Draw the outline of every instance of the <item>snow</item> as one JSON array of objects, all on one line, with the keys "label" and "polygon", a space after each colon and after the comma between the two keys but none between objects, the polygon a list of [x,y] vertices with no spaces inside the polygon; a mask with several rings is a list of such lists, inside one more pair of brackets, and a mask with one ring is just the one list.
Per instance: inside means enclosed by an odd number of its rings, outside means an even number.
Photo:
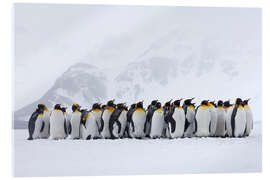
[{"label": "snow", "polygon": [[252,134],[246,138],[189,138],[169,140],[170,139],[142,140],[131,139],[111,140],[61,140],[55,141],[44,139],[41,140],[27,141],[27,130],[14,130],[14,175],[19,177],[32,176],[76,176],[99,175],[123,175],[146,174],[167,174],[190,173],[225,173],[248,172],[261,172],[261,123],[256,121]]}]

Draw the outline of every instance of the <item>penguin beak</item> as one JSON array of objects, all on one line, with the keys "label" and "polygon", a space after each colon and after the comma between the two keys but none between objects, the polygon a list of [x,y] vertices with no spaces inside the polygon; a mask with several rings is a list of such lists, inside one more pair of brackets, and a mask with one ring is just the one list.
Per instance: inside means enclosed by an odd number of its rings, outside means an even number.
[{"label": "penguin beak", "polygon": [[248,103],[251,98],[248,98],[247,101]]}]

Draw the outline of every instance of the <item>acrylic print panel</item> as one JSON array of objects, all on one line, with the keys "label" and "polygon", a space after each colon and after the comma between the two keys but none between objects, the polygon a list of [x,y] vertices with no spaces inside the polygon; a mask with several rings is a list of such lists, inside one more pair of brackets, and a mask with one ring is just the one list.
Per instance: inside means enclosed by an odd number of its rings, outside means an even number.
[{"label": "acrylic print panel", "polygon": [[[67,176],[110,175],[161,174],[261,172],[261,17],[261,8],[226,8],[135,6],[26,4],[14,4],[15,22],[15,99],[13,127],[14,137],[14,175],[19,177],[32,176]],[[233,107],[224,114],[220,127],[225,128],[222,135],[215,134],[215,129],[220,121],[213,111],[217,112],[224,111],[224,107],[210,107],[208,103],[198,108],[202,100],[215,101],[215,106],[219,100],[229,100],[232,105],[238,97],[244,100],[250,98],[249,105],[253,114],[253,122],[248,120],[245,109],[240,101],[236,103],[236,111],[231,114]],[[138,103],[131,117],[127,120],[125,108],[115,104],[122,103],[126,106],[143,101],[143,110]],[[101,109],[102,115],[97,113],[99,108],[91,108],[95,102],[105,106],[112,98],[116,101]],[[162,104],[158,105],[149,106],[154,115],[146,122],[146,114],[151,114],[148,106],[155,98]],[[229,132],[231,127],[235,136],[241,136],[252,123],[253,128],[248,136],[234,137]],[[165,102],[181,99],[182,110],[176,103],[164,107]],[[186,137],[185,125],[191,128],[191,138]],[[183,106],[184,101],[193,97],[194,108],[186,101]],[[147,127],[151,134],[143,130],[145,122],[149,123]],[[56,104],[67,108],[65,114]],[[200,137],[199,131],[206,132],[205,137]],[[29,128],[34,131],[29,141]],[[41,135],[45,128],[48,133]],[[42,105],[38,108],[38,104],[44,104],[48,111]],[[117,133],[120,128],[123,134]]]}]

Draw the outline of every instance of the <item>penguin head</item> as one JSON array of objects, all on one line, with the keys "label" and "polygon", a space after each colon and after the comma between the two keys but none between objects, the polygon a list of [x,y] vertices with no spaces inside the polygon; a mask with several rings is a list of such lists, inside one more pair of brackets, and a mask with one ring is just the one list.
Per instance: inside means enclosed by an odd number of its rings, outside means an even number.
[{"label": "penguin head", "polygon": [[242,103],[242,99],[241,98],[237,98],[235,101],[236,106],[237,105],[241,105]]},{"label": "penguin head", "polygon": [[92,109],[101,109],[100,104],[99,103],[95,103],[92,105]]},{"label": "penguin head", "polygon": [[125,103],[120,103],[116,105],[116,108],[122,110],[124,109],[125,105]]},{"label": "penguin head", "polygon": [[157,103],[155,106],[157,109],[161,108],[161,104],[162,103],[158,102]]},{"label": "penguin head", "polygon": [[222,107],[223,105],[223,101],[219,100],[217,104],[218,107]]},{"label": "penguin head", "polygon": [[177,106],[178,107],[179,107],[182,99],[177,99],[179,100],[175,100],[173,103],[173,105]]},{"label": "penguin head", "polygon": [[138,108],[143,108],[143,101],[141,101],[137,103],[136,106]]},{"label": "penguin head", "polygon": [[61,110],[61,104],[56,104],[54,107],[55,110]]},{"label": "penguin head", "polygon": [[152,106],[155,106],[157,104],[158,100],[153,100],[151,103]]},{"label": "penguin head", "polygon": [[217,107],[215,103],[215,101],[211,101],[210,103],[209,101],[209,104],[215,107]]},{"label": "penguin head", "polygon": [[107,106],[112,107],[116,106],[115,105],[114,103],[115,99],[114,99],[112,100],[111,100],[107,102]]},{"label": "penguin head", "polygon": [[136,104],[132,104],[130,107],[130,109],[132,109],[136,108]]},{"label": "penguin head", "polygon": [[223,103],[223,104],[225,108],[228,108],[233,105],[231,103],[230,105],[230,100],[228,100]]},{"label": "penguin head", "polygon": [[77,104],[73,104],[72,107],[72,111],[75,112],[76,110],[80,110],[80,106]]},{"label": "penguin head", "polygon": [[45,105],[43,104],[38,104],[38,109],[45,109]]},{"label": "penguin head", "polygon": [[66,113],[66,109],[68,109],[66,107],[62,107],[61,110],[63,113]]},{"label": "penguin head", "polygon": [[251,99],[246,99],[248,100],[244,100],[243,103],[244,106],[249,104],[248,103],[248,101]]},{"label": "penguin head", "polygon": [[201,106],[202,105],[208,106],[209,103],[208,100],[204,100],[201,102]]},{"label": "penguin head", "polygon": [[191,105],[192,100],[196,98],[192,98],[190,99],[186,99],[183,104],[188,106]]},{"label": "penguin head", "polygon": [[100,108],[104,110],[106,107],[105,103],[104,105],[100,106],[102,107]]}]

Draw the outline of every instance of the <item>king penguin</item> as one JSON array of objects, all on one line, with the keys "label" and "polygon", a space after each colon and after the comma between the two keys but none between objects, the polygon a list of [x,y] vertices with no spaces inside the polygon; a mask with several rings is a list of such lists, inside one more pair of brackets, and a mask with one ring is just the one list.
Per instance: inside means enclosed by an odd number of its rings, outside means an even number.
[{"label": "king penguin", "polygon": [[131,131],[131,136],[135,138],[140,139],[145,137],[144,129],[146,120],[146,113],[143,107],[143,101],[141,101],[136,104],[136,108],[132,115],[131,120],[131,124],[134,124],[134,131]]},{"label": "king penguin", "polygon": [[192,137],[194,136],[195,126],[195,103],[192,103],[192,100],[195,98],[190,98],[192,99],[188,99],[184,101],[183,105],[183,109],[185,113],[185,131],[184,136],[187,137]]},{"label": "king penguin", "polygon": [[205,100],[201,102],[201,105],[196,108],[195,115],[195,135],[198,137],[208,137],[210,134],[211,116],[208,105],[209,104],[208,101]]},{"label": "king penguin", "polygon": [[42,132],[40,134],[40,138],[49,138],[50,133],[49,135],[50,118],[51,112],[44,104],[43,120],[43,125]]},{"label": "king penguin", "polygon": [[165,120],[167,115],[168,117],[170,110],[171,112],[172,106],[171,101],[173,100],[171,99],[172,100],[168,101],[164,104],[163,108],[164,118],[164,125],[162,133],[162,137],[165,138],[167,137],[168,138],[170,137],[169,128],[168,122],[166,121]]},{"label": "king penguin", "polygon": [[64,112],[63,112],[60,104],[56,104],[54,107],[54,109],[51,114],[50,119],[50,139],[64,139],[66,136],[66,124]]},{"label": "king penguin", "polygon": [[217,104],[217,125],[216,129],[215,136],[220,137],[225,137],[226,133],[226,116],[225,109],[223,107],[223,101],[219,100]]},{"label": "king penguin", "polygon": [[232,133],[231,120],[232,110],[233,112],[233,107],[229,100],[228,100],[224,102],[224,108],[226,115],[225,113],[226,129],[226,136],[231,137],[232,137]]},{"label": "king penguin", "polygon": [[135,132],[135,128],[133,120],[132,121],[132,116],[136,109],[136,104],[132,104],[129,109],[127,113],[127,120],[126,133],[129,138],[132,138],[132,134]]},{"label": "king penguin", "polygon": [[99,139],[100,137],[100,128],[101,124],[100,120],[101,116],[101,109],[100,104],[96,103],[95,102],[92,106],[92,109],[89,111],[85,111],[88,113],[85,113],[85,119],[84,123],[81,124],[81,135],[82,139],[87,139],[85,140],[94,139]]},{"label": "king penguin", "polygon": [[162,137],[162,135],[164,128],[165,123],[164,116],[164,112],[163,110],[160,102],[159,101],[156,105],[156,107],[152,117],[150,120],[150,128],[151,126],[150,133],[150,138],[152,138],[154,139]]},{"label": "king penguin", "polygon": [[100,130],[102,138],[103,138],[107,139],[111,137],[109,127],[109,123],[110,117],[115,108],[114,100],[109,100],[111,101],[108,101],[106,106],[102,113],[101,118],[101,126]]},{"label": "king penguin", "polygon": [[146,137],[150,137],[150,120],[152,117],[156,107],[154,106],[157,104],[158,100],[153,100],[149,106],[148,107],[146,113],[147,111],[146,116],[145,130],[144,131],[146,135]]},{"label": "king penguin", "polygon": [[210,136],[215,136],[216,129],[217,125],[217,118],[216,105],[214,101],[210,102],[209,101],[208,105],[211,116],[211,123],[210,132]]},{"label": "king penguin", "polygon": [[31,140],[39,138],[41,130],[42,130],[43,118],[44,105],[42,104],[38,104],[38,108],[33,112],[30,118],[28,123],[28,127],[29,135],[28,140]]},{"label": "king penguin", "polygon": [[242,100],[239,98],[237,98],[233,107],[231,118],[232,136],[233,137],[243,137],[245,132],[246,126],[246,113],[244,109]]},{"label": "king penguin", "polygon": [[[125,107],[123,103],[118,103],[120,104],[117,104],[115,109],[111,115],[110,117],[109,124],[109,129],[111,134],[111,138],[114,139],[122,137],[124,130],[126,126],[126,119],[127,118],[123,119],[123,115],[126,117],[126,113],[123,114],[122,117],[121,114],[123,113],[121,112],[125,112],[125,109],[124,109]],[[121,123],[120,120],[120,115],[121,117],[121,119]]]},{"label": "king penguin", "polygon": [[246,123],[245,136],[249,136],[251,132],[251,131],[253,128],[253,116],[250,106],[249,107],[248,103],[250,99],[245,100],[243,101],[244,109],[246,113]]},{"label": "king penguin", "polygon": [[185,114],[183,109],[181,105],[180,104],[182,99],[178,99],[180,100],[176,100],[173,102],[173,106],[172,108],[169,112],[165,118],[165,122],[167,122],[169,126],[169,137],[172,138],[180,138],[184,136],[185,120]]},{"label": "king penguin", "polygon": [[80,106],[77,104],[73,104],[72,107],[72,113],[70,121],[69,132],[70,135],[69,136],[70,139],[80,139],[80,131],[81,117]]}]

